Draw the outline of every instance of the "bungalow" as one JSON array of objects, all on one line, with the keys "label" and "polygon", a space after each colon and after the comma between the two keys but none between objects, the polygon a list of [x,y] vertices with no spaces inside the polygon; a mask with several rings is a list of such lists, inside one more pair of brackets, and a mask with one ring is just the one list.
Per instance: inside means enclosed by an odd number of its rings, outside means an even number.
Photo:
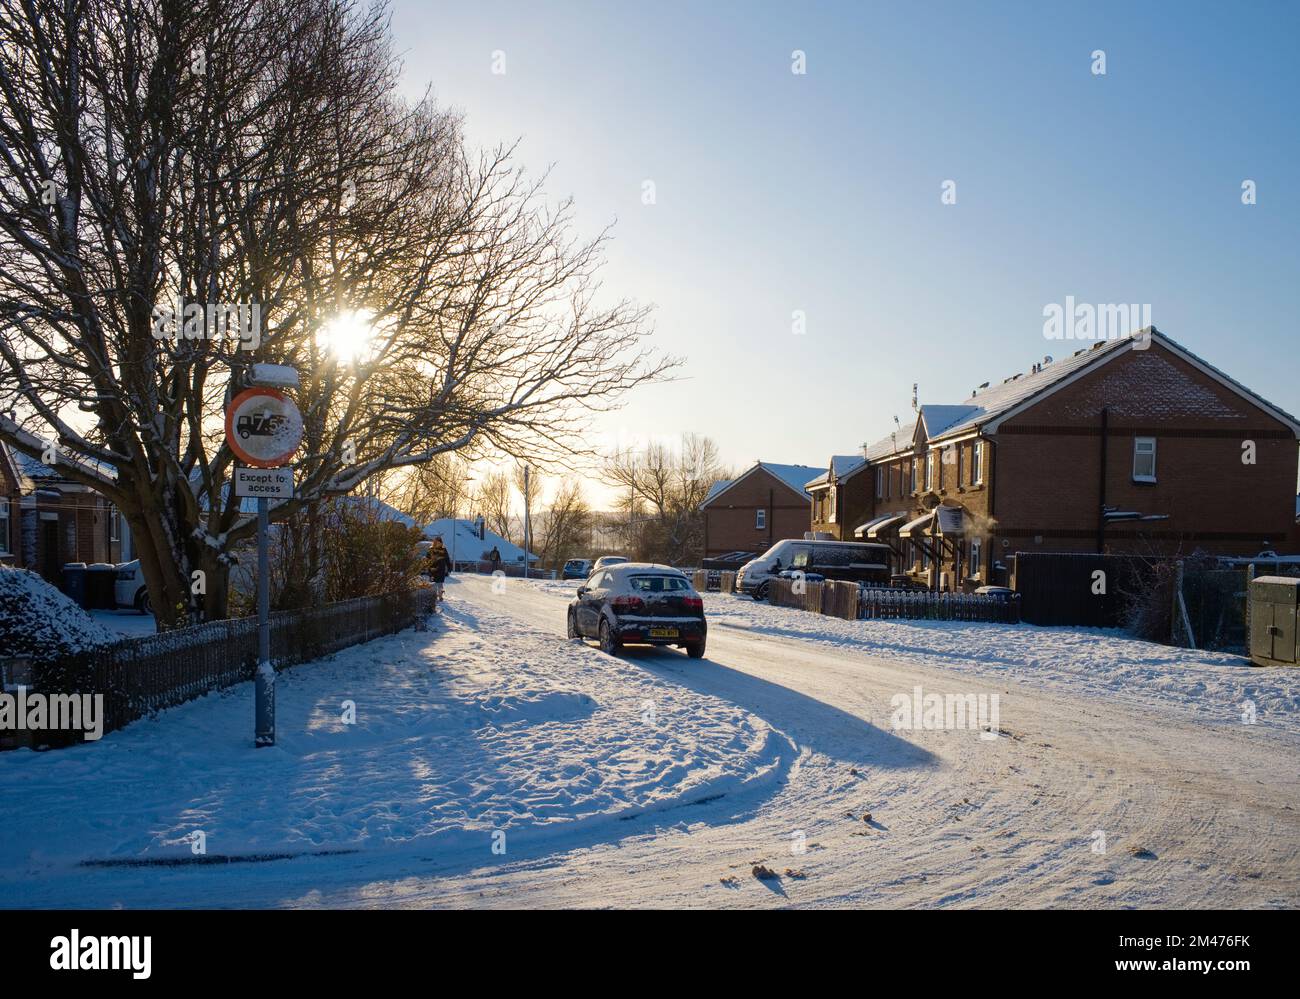
[{"label": "bungalow", "polygon": [[124,520],[105,497],[86,485],[70,480],[58,469],[0,442],[0,564],[31,569],[58,586],[63,565],[70,562],[116,562],[131,559],[129,538]]},{"label": "bungalow", "polygon": [[[525,550],[487,528],[483,517],[479,516],[473,520],[442,518],[433,521],[422,529],[427,539],[441,538],[451,557],[455,566],[463,570],[487,561],[490,553],[494,547],[499,553],[503,569],[513,568],[523,569]],[[527,557],[529,566],[534,565],[540,560],[540,556],[530,552]]]},{"label": "bungalow", "polygon": [[1049,357],[994,387],[982,386],[960,405],[920,406],[913,432],[905,439],[886,438],[863,451],[873,489],[870,510],[851,528],[854,538],[887,542],[895,549],[895,570],[937,589],[1006,582],[1011,558],[1017,551],[1050,551],[1247,554],[1288,545],[1293,537],[1300,423],[1152,327],[1134,336],[1099,342],[1058,362]]},{"label": "bungalow", "polygon": [[704,558],[714,558],[736,552],[763,552],[779,539],[802,537],[808,529],[811,499],[803,486],[820,471],[814,466],[778,464],[759,461],[737,478],[716,482],[710,487],[700,508],[704,515]]}]

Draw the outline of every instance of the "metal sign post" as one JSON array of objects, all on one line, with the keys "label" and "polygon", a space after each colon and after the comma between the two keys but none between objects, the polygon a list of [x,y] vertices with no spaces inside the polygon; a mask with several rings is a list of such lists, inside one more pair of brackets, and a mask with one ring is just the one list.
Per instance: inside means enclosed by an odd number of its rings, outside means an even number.
[{"label": "metal sign post", "polygon": [[[269,607],[269,497],[292,497],[292,471],[281,467],[290,461],[301,441],[303,430],[301,414],[291,399],[275,389],[255,386],[244,390],[232,399],[226,413],[226,439],[233,453],[253,469],[237,469],[234,483],[236,496],[255,496],[257,500],[258,588],[258,663],[255,675],[255,747],[275,745],[275,674],[271,659]],[[277,368],[273,375],[282,380],[290,369]]]},{"label": "metal sign post", "polygon": [[268,542],[269,510],[267,497],[257,499],[258,511],[258,651],[259,659],[255,677],[255,747],[273,746],[275,742],[275,674],[270,655],[269,588],[269,546]]}]

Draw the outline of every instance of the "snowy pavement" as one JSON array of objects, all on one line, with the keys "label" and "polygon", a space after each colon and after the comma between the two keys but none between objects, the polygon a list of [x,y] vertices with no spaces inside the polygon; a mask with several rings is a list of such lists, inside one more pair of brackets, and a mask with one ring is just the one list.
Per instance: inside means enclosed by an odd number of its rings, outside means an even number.
[{"label": "snowy pavement", "polygon": [[104,629],[126,638],[132,638],[156,634],[156,622],[152,615],[140,613],[133,609],[121,609],[115,610],[97,609],[88,612],[91,618]]},{"label": "snowy pavement", "polygon": [[[726,596],[709,597],[709,653],[697,662],[677,650],[633,648],[616,660],[562,638],[568,585],[459,576],[448,585],[448,615],[435,634],[402,633],[280,675],[278,747],[252,751],[250,685],[190,704],[73,751],[0,753],[0,905],[569,906],[1295,906],[1300,899],[1300,744],[1291,674],[1238,667],[1227,657],[1187,655],[1101,632],[919,622],[845,622]],[[921,686],[926,692],[1000,696],[999,739],[973,729],[894,729],[892,702]],[[191,855],[185,838],[204,830],[208,856],[297,855],[263,862],[151,866]],[[1249,693],[1258,705],[1255,724],[1243,724],[1240,699]],[[148,867],[83,867],[85,860],[151,862]],[[345,699],[357,702],[357,725],[339,721]]]}]

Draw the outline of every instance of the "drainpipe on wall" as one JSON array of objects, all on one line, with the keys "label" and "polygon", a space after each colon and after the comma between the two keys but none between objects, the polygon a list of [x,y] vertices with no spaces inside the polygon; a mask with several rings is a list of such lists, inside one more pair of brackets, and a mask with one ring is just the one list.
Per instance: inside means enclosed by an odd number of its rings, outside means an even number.
[{"label": "drainpipe on wall", "polygon": [[1099,495],[1097,537],[1096,548],[1098,554],[1104,553],[1105,509],[1107,501],[1108,423],[1108,407],[1102,407],[1101,413]]}]

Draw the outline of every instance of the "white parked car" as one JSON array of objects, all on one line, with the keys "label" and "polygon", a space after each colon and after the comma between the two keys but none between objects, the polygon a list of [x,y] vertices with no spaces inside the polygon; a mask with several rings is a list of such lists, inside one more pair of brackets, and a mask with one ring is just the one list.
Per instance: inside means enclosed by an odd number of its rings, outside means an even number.
[{"label": "white parked car", "polygon": [[152,608],[139,559],[116,565],[115,601],[119,607],[132,607],[144,614],[152,614]]}]

